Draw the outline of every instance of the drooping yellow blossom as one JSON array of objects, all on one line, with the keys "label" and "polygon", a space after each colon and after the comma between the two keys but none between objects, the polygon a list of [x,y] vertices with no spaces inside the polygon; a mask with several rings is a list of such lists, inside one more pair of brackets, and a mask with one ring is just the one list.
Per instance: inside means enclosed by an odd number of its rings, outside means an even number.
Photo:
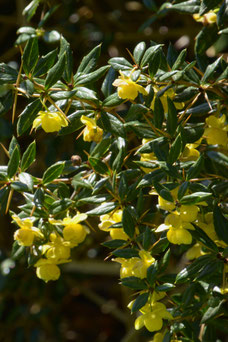
[{"label": "drooping yellow blossom", "polygon": [[23,246],[31,246],[34,242],[35,237],[39,238],[43,238],[44,237],[40,230],[38,228],[34,227],[33,226],[33,220],[29,218],[22,219],[16,215],[13,215],[12,217],[13,219],[17,224],[20,228],[21,229],[16,230],[14,234],[14,240],[18,241],[19,244]]},{"label": "drooping yellow blossom", "polygon": [[32,125],[33,130],[34,128],[36,129],[41,125],[44,131],[47,133],[58,131],[63,127],[64,127],[68,126],[68,122],[65,116],[59,111],[55,112],[45,111],[40,111],[38,114],[37,118],[33,121],[33,127]]},{"label": "drooping yellow blossom", "polygon": [[208,144],[216,145],[217,144],[221,145],[226,147],[228,143],[228,139],[227,135],[228,127],[226,123],[226,117],[224,113],[221,117],[217,117],[214,115],[210,115],[206,120],[207,127],[205,130],[204,135],[206,139]]},{"label": "drooping yellow blossom", "polygon": [[143,250],[142,249],[139,253],[139,257],[134,257],[129,259],[121,258],[117,258],[113,260],[121,264],[120,275],[120,277],[123,278],[133,276],[143,279],[146,278],[147,274],[147,270],[155,261],[155,259],[151,256],[150,252]]},{"label": "drooping yellow blossom", "polygon": [[83,242],[87,235],[89,231],[88,230],[84,225],[79,224],[79,222],[84,221],[87,217],[87,215],[78,213],[78,214],[73,217],[67,217],[62,220],[48,219],[51,224],[64,226],[63,233],[63,237],[66,242],[68,242],[70,247],[74,247]]},{"label": "drooping yellow blossom", "polygon": [[148,92],[140,85],[133,81],[130,77],[125,75],[120,71],[120,75],[113,83],[114,86],[118,88],[117,90],[119,98],[133,100],[138,96],[138,93],[142,93],[144,95],[148,95]]},{"label": "drooping yellow blossom", "polygon": [[83,132],[83,140],[86,141],[90,142],[93,141],[97,143],[101,141],[102,139],[103,133],[103,129],[102,129],[98,126],[97,125],[94,119],[86,117],[87,116],[82,115],[80,120],[81,120],[82,123],[86,125],[86,126]]},{"label": "drooping yellow blossom", "polygon": [[202,245],[198,243],[197,243],[189,249],[186,254],[186,258],[189,260],[192,260],[197,258],[205,254],[202,250]]},{"label": "drooping yellow blossom", "polygon": [[175,213],[171,213],[173,214],[169,214],[165,219],[165,222],[159,226],[156,230],[156,232],[161,232],[165,230],[168,230],[167,234],[167,238],[171,243],[180,245],[181,244],[191,244],[192,242],[192,237],[189,231],[187,230],[194,230],[194,228],[189,222],[183,221],[179,215]]},{"label": "drooping yellow blossom", "polygon": [[152,332],[157,331],[161,329],[163,325],[163,319],[167,319],[169,320],[173,319],[173,316],[167,311],[166,307],[163,303],[157,302],[151,302],[153,303],[148,303],[140,309],[141,314],[135,321],[135,329],[138,330],[145,326],[148,331]]},{"label": "drooping yellow blossom", "polygon": [[120,209],[118,210],[117,210],[108,214],[102,215],[100,217],[101,222],[98,226],[101,230],[109,232],[112,239],[116,239],[127,240],[129,239],[129,236],[124,232],[123,228],[110,228],[113,224],[118,223],[122,221],[122,215],[123,211]]},{"label": "drooping yellow blossom", "polygon": [[43,259],[38,260],[38,262],[34,265],[36,268],[36,273],[37,277],[47,282],[51,280],[57,280],[60,276],[60,270],[58,266],[53,261],[45,259],[41,258]]},{"label": "drooping yellow blossom", "polygon": [[[163,95],[162,95],[158,98],[161,100],[165,114],[166,113],[168,112],[168,102],[167,97],[169,97],[172,101],[176,95],[176,94],[173,88],[170,88],[166,90]],[[150,107],[153,111],[154,110],[154,106],[155,102],[156,94],[164,88],[165,87],[159,87],[155,85],[153,86],[154,92],[154,96]],[[176,102],[174,104],[176,108],[177,109],[181,109],[183,108],[185,104],[181,102],[182,103]]]},{"label": "drooping yellow blossom", "polygon": [[193,14],[193,18],[198,22],[202,22],[204,25],[216,23],[217,18],[217,14],[213,11],[212,10],[208,12],[201,16],[197,13]]},{"label": "drooping yellow blossom", "polygon": [[51,233],[49,238],[50,240],[50,242],[42,246],[42,253],[45,254],[46,258],[48,259],[52,259],[52,260],[57,262],[62,259],[68,259],[70,256],[70,250],[69,243],[55,233]]},{"label": "drooping yellow blossom", "polygon": [[198,159],[200,155],[200,153],[197,149],[197,148],[200,144],[202,139],[199,139],[199,140],[195,142],[190,144],[190,143],[185,145],[184,150],[181,155],[180,158],[181,161],[193,161]]}]

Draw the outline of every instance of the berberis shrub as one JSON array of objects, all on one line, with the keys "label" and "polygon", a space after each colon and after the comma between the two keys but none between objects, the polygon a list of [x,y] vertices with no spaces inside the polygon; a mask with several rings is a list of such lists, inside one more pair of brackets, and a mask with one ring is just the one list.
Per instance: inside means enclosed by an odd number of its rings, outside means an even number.
[{"label": "berberis shrub", "polygon": [[[227,183],[228,151],[227,122],[228,92],[227,83],[228,65],[222,56],[212,61],[206,57],[205,51],[216,39],[219,30],[223,30],[227,14],[227,2],[205,1],[166,3],[161,10],[177,10],[193,14],[195,19],[205,24],[196,39],[196,61],[186,62],[186,49],[178,54],[171,45],[166,56],[164,47],[157,43],[139,42],[129,56],[128,60],[122,57],[111,58],[105,66],[97,67],[101,46],[97,46],[83,58],[75,73],[71,46],[62,35],[59,41],[59,47],[43,56],[39,55],[39,40],[43,38],[45,30],[41,30],[44,20],[37,30],[31,27],[21,27],[17,43],[21,52],[21,64],[18,71],[3,62],[0,66],[1,101],[0,114],[12,112],[12,121],[15,125],[15,134],[5,152],[9,158],[8,165],[0,168],[0,199],[2,212],[10,212],[16,229],[12,254],[15,258],[26,256],[30,267],[34,267],[34,275],[46,282],[60,278],[61,264],[70,262],[71,250],[84,242],[91,229],[99,229],[108,233],[104,246],[112,256],[113,261],[119,263],[121,284],[135,291],[135,296],[128,306],[132,313],[136,312],[135,329],[147,328],[153,341],[216,341],[215,331],[226,331],[228,285],[227,281],[228,265]],[[87,143],[87,160],[79,150],[71,160],[57,161],[45,170],[39,179],[29,171],[36,158],[36,134],[41,128],[55,140],[56,135],[71,135],[73,140],[80,135]],[[11,211],[11,198],[18,192],[23,195],[24,204],[17,208],[17,212]],[[30,134],[35,140],[21,152],[18,137]],[[40,1],[32,1],[24,11],[29,20],[34,14]],[[16,117],[16,107],[20,100],[25,109]],[[182,258],[181,269],[174,266],[178,258]],[[214,39],[210,34],[215,31]]]}]

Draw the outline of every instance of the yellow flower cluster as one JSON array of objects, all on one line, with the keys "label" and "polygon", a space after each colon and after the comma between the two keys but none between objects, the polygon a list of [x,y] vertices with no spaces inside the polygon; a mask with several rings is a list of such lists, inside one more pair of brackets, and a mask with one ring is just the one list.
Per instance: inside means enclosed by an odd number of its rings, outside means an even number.
[{"label": "yellow flower cluster", "polygon": [[[226,248],[227,247],[226,243],[219,239],[216,233],[213,221],[213,212],[209,212],[204,215],[199,214],[196,221],[196,225],[200,227],[209,237],[209,238],[213,241],[220,247]],[[197,243],[187,251],[186,256],[188,260],[192,260],[201,256],[202,255],[203,255],[207,253],[203,251],[202,247],[204,247],[199,243]]]},{"label": "yellow flower cluster", "polygon": [[217,18],[217,14],[213,11],[212,10],[206,13],[202,16],[201,16],[197,13],[193,14],[193,18],[198,22],[202,22],[204,25],[216,23]]},{"label": "yellow flower cluster", "polygon": [[86,117],[87,116],[82,115],[81,118],[81,122],[86,125],[86,126],[83,132],[83,140],[86,141],[90,142],[93,141],[97,143],[101,141],[102,139],[103,134],[103,130],[98,126],[97,125],[94,119]]},{"label": "yellow flower cluster", "polygon": [[120,71],[120,75],[113,83],[114,86],[117,87],[118,96],[123,99],[125,99],[134,100],[138,95],[138,93],[142,93],[144,95],[148,95],[148,93],[145,88],[144,88],[132,80],[131,77],[127,76]]},{"label": "yellow flower cluster", "polygon": [[160,196],[158,198],[158,204],[161,209],[169,211],[171,213],[165,218],[165,222],[159,226],[156,230],[156,232],[161,232],[165,230],[168,230],[167,234],[167,238],[171,243],[180,245],[181,244],[191,244],[192,240],[192,236],[188,230],[194,230],[194,226],[190,223],[193,222],[197,219],[198,212],[199,210],[198,206],[192,205],[176,205],[177,199],[178,187],[171,191],[172,196],[175,202],[170,202],[166,200]]},{"label": "yellow flower cluster", "polygon": [[128,259],[122,258],[117,258],[113,260],[121,264],[120,274],[120,277],[123,278],[133,276],[143,279],[146,278],[147,274],[147,270],[155,261],[155,259],[151,256],[150,252],[144,250],[140,250],[142,251],[139,251],[139,257],[133,257]]},{"label": "yellow flower cluster", "polygon": [[195,142],[190,144],[190,143],[185,145],[184,149],[180,157],[180,160],[183,161],[193,161],[198,159],[200,155],[200,153],[197,149],[197,148],[200,144],[202,139],[199,139],[199,140]]},{"label": "yellow flower cluster", "polygon": [[68,126],[68,122],[64,114],[59,111],[55,112],[47,111],[40,111],[38,114],[37,118],[33,121],[33,125],[32,128],[35,129],[36,129],[41,125],[43,129],[46,133],[58,131],[63,127],[64,127]]},{"label": "yellow flower cluster", "polygon": [[[37,277],[47,282],[51,280],[57,280],[60,275],[60,270],[57,265],[69,262],[71,249],[84,241],[88,232],[88,229],[78,222],[84,221],[88,215],[79,213],[73,217],[67,217],[62,220],[56,220],[50,217],[49,222],[53,225],[58,225],[63,226],[62,235],[53,230],[49,237],[49,241],[42,245],[42,258],[37,261],[35,265]],[[43,240],[44,236],[38,228],[32,226],[33,224],[31,218],[21,219],[17,215],[12,215],[14,221],[19,225],[20,229],[15,232],[14,239],[18,241],[19,244],[28,247],[33,245],[38,238]]]},{"label": "yellow flower cluster", "polygon": [[208,144],[216,145],[215,144],[221,145],[227,147],[228,141],[227,130],[228,132],[228,127],[226,123],[226,117],[224,113],[221,117],[217,117],[214,115],[210,115],[206,120],[207,127],[205,130],[204,135],[206,139]]},{"label": "yellow flower cluster", "polygon": [[113,224],[118,223],[122,221],[122,215],[123,211],[120,209],[117,210],[112,212],[108,214],[102,215],[100,217],[101,222],[98,226],[101,230],[109,232],[112,239],[116,239],[127,240],[129,239],[128,235],[124,232],[123,228],[110,228]]},{"label": "yellow flower cluster", "polygon": [[[154,291],[152,296],[150,300],[140,309],[141,314],[135,321],[135,329],[138,330],[145,326],[148,331],[153,332],[162,329],[163,323],[163,319],[167,319],[169,320],[173,319],[173,317],[170,312],[167,311],[166,307],[163,303],[157,302],[161,299],[166,295],[163,291],[163,293],[157,293]],[[131,308],[134,303],[134,301],[133,301],[129,303],[128,307]]]}]

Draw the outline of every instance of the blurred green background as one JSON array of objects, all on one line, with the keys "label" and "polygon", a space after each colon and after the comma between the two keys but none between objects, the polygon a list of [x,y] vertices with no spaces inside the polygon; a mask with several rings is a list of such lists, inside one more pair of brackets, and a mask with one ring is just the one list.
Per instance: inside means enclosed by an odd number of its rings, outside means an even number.
[{"label": "blurred green background", "polygon": [[[72,256],[73,262],[62,268],[62,277],[56,282],[44,283],[36,278],[34,268],[27,268],[25,259],[16,262],[9,258],[15,227],[8,216],[1,214],[0,255],[1,262],[0,287],[0,341],[9,342],[41,342],[70,341],[85,342],[89,341],[100,342],[133,342],[149,340],[149,332],[143,330],[138,333],[134,329],[134,320],[126,306],[132,297],[129,291],[118,285],[119,267],[109,259],[103,262],[109,252],[99,244],[106,239],[106,235],[98,231],[96,219],[94,223],[96,233],[92,232],[84,244],[75,250]],[[126,48],[132,51],[137,42],[144,41],[149,45],[151,40],[165,45],[165,52],[170,41],[178,51],[188,47],[188,61],[193,60],[194,38],[202,27],[201,23],[196,23],[191,16],[172,12],[168,15],[160,18],[150,25],[146,24],[154,13],[146,7],[147,1],[100,0],[50,0],[51,5],[61,4],[45,26],[45,29],[59,31],[69,41],[74,54],[74,71],[83,57],[97,44],[102,43],[100,66],[106,64],[109,58],[119,56],[130,58]],[[25,0],[0,0],[0,62],[4,62],[17,68],[20,61],[19,49],[13,44],[17,38],[16,32],[20,26],[30,26],[37,27],[41,13],[40,9],[29,24],[22,15],[23,8],[30,2]],[[53,134],[46,134],[41,130],[36,133],[37,145],[37,161],[30,170],[33,175],[41,175],[47,166],[59,160],[68,160],[82,148],[82,137],[76,141],[76,135],[65,137],[57,137]],[[11,112],[5,117],[0,119],[0,141],[7,147],[15,128],[11,123]],[[223,39],[207,52],[211,58],[221,51],[226,51],[226,44]],[[58,42],[50,43],[40,40],[40,49],[43,55],[58,46]],[[23,136],[18,139],[23,151],[34,138],[34,136]],[[12,202],[15,212],[23,200],[22,196],[15,195]],[[1,148],[0,153],[0,165],[7,165],[7,158]],[[19,99],[17,109],[17,116],[23,109],[24,101]],[[154,1],[159,8],[163,1]]]}]

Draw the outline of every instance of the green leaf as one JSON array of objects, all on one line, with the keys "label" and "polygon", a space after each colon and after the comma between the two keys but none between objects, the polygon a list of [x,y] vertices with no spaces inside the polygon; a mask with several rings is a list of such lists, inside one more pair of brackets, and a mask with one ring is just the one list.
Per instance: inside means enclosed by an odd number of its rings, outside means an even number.
[{"label": "green leaf", "polygon": [[126,244],[126,240],[125,240],[116,239],[112,240],[101,243],[101,245],[111,249],[116,248],[122,247],[122,246]]},{"label": "green leaf", "polygon": [[181,134],[178,134],[175,140],[171,146],[170,149],[168,159],[168,163],[172,164],[177,161],[182,151],[182,143]]},{"label": "green leaf", "polygon": [[155,45],[148,48],[145,52],[141,61],[140,66],[143,67],[147,65],[147,64],[151,62],[151,64],[153,60],[153,56],[156,52],[162,45],[163,44],[157,44],[159,45]]},{"label": "green leaf", "polygon": [[172,5],[171,9],[174,10],[178,11],[178,12],[191,14],[198,13],[200,8],[199,4],[200,4],[198,0],[188,0],[190,1],[186,1],[182,2]]},{"label": "green leaf", "polygon": [[32,34],[36,34],[36,29],[32,27],[28,26],[23,26],[25,27],[20,27],[17,31],[16,33],[19,34],[17,35],[25,33],[30,35]]},{"label": "green leaf", "polygon": [[20,161],[20,152],[18,146],[16,145],[10,157],[8,165],[7,173],[9,178],[12,178],[16,173],[18,169]]},{"label": "green leaf", "polygon": [[177,116],[177,111],[175,106],[172,101],[168,96],[167,98],[168,108],[167,125],[167,132],[171,135],[173,136],[176,131],[178,119]]},{"label": "green leaf", "polygon": [[107,62],[114,68],[112,69],[114,69],[118,71],[121,70],[119,71],[129,70],[133,69],[133,65],[124,58],[122,57],[114,57],[112,58]]},{"label": "green leaf", "polygon": [[39,188],[35,191],[34,196],[34,203],[37,208],[40,209],[42,208],[44,200],[44,190],[41,188]]},{"label": "green leaf", "polygon": [[47,90],[58,81],[61,77],[64,71],[65,67],[65,59],[66,54],[64,53],[58,60],[56,64],[48,71],[47,76],[45,80],[45,90]]},{"label": "green leaf", "polygon": [[50,207],[49,209],[51,214],[55,215],[60,213],[66,210],[71,206],[73,202],[70,199],[66,198],[67,199],[63,199],[55,201]]},{"label": "green leaf", "polygon": [[221,2],[221,0],[202,0],[200,8],[199,15],[202,16],[206,13],[218,6]]},{"label": "green leaf", "polygon": [[25,246],[22,246],[18,244],[18,241],[14,241],[12,248],[11,255],[11,256],[13,260],[17,260],[19,259],[25,254],[26,248]]},{"label": "green leaf", "polygon": [[77,91],[75,95],[76,98],[80,100],[85,100],[85,102],[98,104],[99,102],[95,91],[92,90],[85,87],[77,87],[76,89]]},{"label": "green leaf", "polygon": [[198,203],[199,203],[208,199],[212,196],[212,193],[204,192],[196,192],[189,195],[187,195],[181,198],[180,202],[181,204],[192,205]]},{"label": "green leaf", "polygon": [[22,57],[23,63],[23,68],[27,76],[31,74],[37,63],[39,58],[39,55],[38,38],[36,37],[28,40],[25,47]]},{"label": "green leaf", "polygon": [[22,14],[26,16],[27,21],[31,21],[29,20],[35,15],[37,7],[39,6],[40,0],[32,0],[24,9],[22,13]]},{"label": "green leaf", "polygon": [[226,0],[224,0],[217,14],[217,24],[219,28],[225,27],[224,26],[224,25],[227,21],[228,5]]},{"label": "green leaf", "polygon": [[[14,92],[10,91],[2,98],[0,98],[0,116],[2,116],[6,113],[12,108],[13,104],[14,96],[13,98],[13,93]],[[0,83],[1,85],[1,80]]]},{"label": "green leaf", "polygon": [[174,287],[175,289],[175,285],[171,283],[165,283],[161,285],[160,285],[155,288],[155,291],[161,292],[165,291],[165,292],[173,289]]},{"label": "green leaf", "polygon": [[26,185],[28,189],[28,190],[32,192],[33,190],[33,182],[34,184],[32,176],[30,174],[23,172],[21,173],[20,173],[18,177],[20,182],[26,184]]},{"label": "green leaf", "polygon": [[114,210],[117,206],[117,204],[113,202],[108,202],[104,203],[97,207],[91,210],[86,212],[87,215],[94,216],[98,216],[109,213],[110,212]]},{"label": "green leaf", "polygon": [[94,196],[86,197],[82,198],[77,201],[77,205],[86,204],[84,203],[91,204],[99,204],[105,202],[106,202],[111,199],[111,196],[109,195],[96,195],[98,196]]},{"label": "green leaf", "polygon": [[34,140],[28,147],[24,153],[22,157],[21,164],[21,170],[24,171],[34,162],[36,155],[36,141]]},{"label": "green leaf", "polygon": [[154,286],[154,282],[155,283],[158,271],[158,263],[156,260],[153,264],[148,267],[147,272],[147,281],[149,282],[150,286]]},{"label": "green leaf", "polygon": [[72,81],[73,71],[73,55],[71,50],[70,45],[67,41],[63,36],[61,36],[60,43],[60,45],[59,58],[65,54],[65,66],[63,76],[66,82],[70,83]]},{"label": "green leaf", "polygon": [[170,202],[174,202],[174,200],[172,196],[170,191],[165,187],[161,184],[156,182],[154,182],[154,185],[155,189],[160,196],[166,200]]},{"label": "green leaf", "polygon": [[203,83],[207,82],[210,77],[214,75],[213,74],[218,67],[222,58],[222,56],[220,57],[213,63],[209,65],[208,65],[202,78],[201,81]]},{"label": "green leaf", "polygon": [[177,197],[179,201],[182,199],[186,192],[188,188],[189,184],[190,183],[186,181],[184,182],[180,185],[180,186],[178,190],[178,194]]},{"label": "green leaf", "polygon": [[221,314],[223,304],[225,303],[225,300],[223,300],[215,307],[209,307],[205,313],[204,313],[202,318],[200,322],[200,324],[204,324],[208,322],[212,319],[213,319],[217,316]]},{"label": "green leaf", "polygon": [[[138,254],[138,250],[137,250],[133,248],[128,248],[122,249],[123,248],[116,250],[112,252],[113,255],[119,257],[127,259],[129,259],[133,257],[137,257],[139,256]],[[126,241],[125,242],[126,244]]]},{"label": "green leaf", "polygon": [[115,107],[123,103],[125,100],[120,98],[117,93],[116,93],[109,95],[103,102],[103,107],[107,107],[110,108]]},{"label": "green leaf", "polygon": [[121,284],[124,286],[128,287],[132,289],[139,290],[143,290],[147,289],[147,287],[146,283],[142,279],[135,277],[131,276],[133,277],[129,277],[123,278],[121,280]]},{"label": "green leaf", "polygon": [[106,164],[99,159],[97,158],[91,157],[90,156],[88,160],[90,164],[95,171],[96,172],[100,174],[104,174],[104,175],[110,172],[109,171],[109,170]]},{"label": "green leaf", "polygon": [[102,157],[108,150],[110,146],[111,142],[111,139],[109,138],[105,138],[107,139],[102,139],[102,141],[100,143],[96,144],[96,145],[90,154],[91,157],[98,158]]},{"label": "green leaf", "polygon": [[51,182],[55,179],[59,177],[61,175],[64,168],[65,164],[64,162],[57,162],[48,168],[44,173],[42,178],[43,178],[42,182],[43,184],[47,184]]},{"label": "green leaf", "polygon": [[0,84],[15,83],[17,79],[18,73],[17,71],[6,64],[4,63],[0,63]]},{"label": "green leaf", "polygon": [[136,223],[135,219],[133,215],[132,208],[129,206],[124,208],[122,218],[123,229],[126,234],[131,238],[133,238],[135,231],[135,227]]},{"label": "green leaf", "polygon": [[191,231],[192,236],[198,241],[202,243],[205,247],[210,249],[218,253],[218,248],[217,246],[209,237],[202,229],[195,225],[194,225],[196,229]]},{"label": "green leaf", "polygon": [[91,50],[89,54],[84,57],[83,58],[81,62],[77,71],[77,73],[82,73],[86,74],[92,71],[95,67],[99,58],[101,49],[101,44],[100,44],[97,46],[92,50]]},{"label": "green leaf", "polygon": [[187,173],[186,178],[186,180],[190,180],[196,177],[198,177],[198,176],[200,173],[203,167],[204,163],[204,156],[202,153],[199,158],[196,161],[190,168]]},{"label": "green leaf", "polygon": [[43,25],[44,27],[44,25],[49,18],[60,6],[60,4],[59,4],[52,6],[48,11],[47,10],[45,14],[42,18],[38,24],[38,28],[41,28]]},{"label": "green leaf", "polygon": [[14,137],[16,136],[12,136],[12,138],[9,145],[9,149],[8,151],[10,156],[11,156],[16,146],[18,147],[19,153],[20,151],[20,146],[16,138]]},{"label": "green leaf", "polygon": [[156,96],[155,98],[153,114],[153,118],[155,127],[160,129],[162,128],[162,124],[164,120],[164,109],[161,101],[159,97]]},{"label": "green leaf", "polygon": [[35,77],[41,76],[45,75],[52,66],[53,66],[56,59],[57,54],[57,50],[56,49],[41,57],[35,67],[34,72],[33,72]]},{"label": "green leaf", "polygon": [[[218,29],[216,24],[212,24],[214,25],[208,25],[204,27],[203,28],[199,33],[196,38],[195,48],[195,52],[197,56],[199,56],[204,55],[205,51],[217,40]],[[204,69],[201,70],[203,70],[206,68],[202,65],[199,66]],[[200,62],[199,58],[197,58],[197,61]]]},{"label": "green leaf", "polygon": [[185,125],[184,129],[181,129],[182,139],[184,143],[193,143],[200,139],[202,136],[204,132],[204,124],[199,124],[197,125]]},{"label": "green leaf", "polygon": [[85,85],[91,84],[95,82],[101,78],[107,71],[110,67],[111,66],[104,66],[88,74],[82,74],[78,76],[76,75],[78,74],[74,75],[78,77],[75,77],[75,82],[74,84],[75,86],[82,85],[84,86]]},{"label": "green leaf", "polygon": [[35,118],[38,113],[42,108],[42,105],[39,99],[38,99],[28,104],[30,105],[27,105],[23,112],[20,114],[19,119],[17,123],[17,132],[19,136],[23,134],[32,124]]},{"label": "green leaf", "polygon": [[145,187],[153,185],[154,181],[159,182],[165,175],[164,171],[160,169],[152,171],[148,174],[146,174],[140,182],[139,181],[138,188]]},{"label": "green leaf", "polygon": [[146,43],[144,42],[139,42],[141,43],[137,44],[135,48],[134,47],[133,56],[134,58],[136,63],[139,64],[146,49]]},{"label": "green leaf", "polygon": [[228,221],[222,213],[222,212],[219,206],[217,206],[214,208],[213,217],[215,230],[218,237],[228,244]]},{"label": "green leaf", "polygon": [[137,121],[132,121],[124,123],[124,127],[129,131],[133,131],[138,137],[145,138],[155,138],[156,136],[154,132],[152,130],[150,125]]},{"label": "green leaf", "polygon": [[118,189],[119,195],[121,199],[121,200],[125,200],[127,195],[128,187],[128,185],[125,174],[123,172],[120,176],[119,186]]},{"label": "green leaf", "polygon": [[152,55],[150,59],[148,71],[151,78],[153,78],[156,74],[161,64],[161,58],[162,58],[161,54],[161,50],[159,48],[158,51],[157,49],[153,55]]},{"label": "green leaf", "polygon": [[180,68],[183,64],[185,60],[187,53],[187,49],[183,49],[185,50],[182,50],[177,58],[174,63],[172,67],[172,70],[176,70]]},{"label": "green leaf", "polygon": [[108,71],[108,72],[105,77],[101,87],[102,92],[106,98],[112,94],[113,90],[113,83],[116,78],[116,71],[111,67]]},{"label": "green leaf", "polygon": [[138,311],[139,310],[147,303],[148,299],[150,293],[148,292],[146,293],[144,293],[138,296],[135,300],[131,309],[132,314],[133,313]]},{"label": "green leaf", "polygon": [[106,131],[108,131],[115,135],[122,137],[125,137],[125,132],[123,123],[116,117],[110,113],[102,112],[101,115],[101,119]]}]

